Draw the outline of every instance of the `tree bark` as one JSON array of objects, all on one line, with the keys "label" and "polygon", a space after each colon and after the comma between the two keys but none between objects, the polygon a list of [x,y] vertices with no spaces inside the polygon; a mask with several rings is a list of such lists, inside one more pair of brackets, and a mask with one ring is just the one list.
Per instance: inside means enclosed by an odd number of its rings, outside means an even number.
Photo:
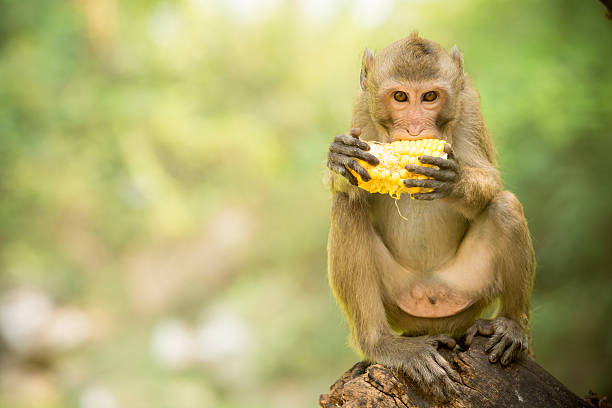
[{"label": "tree bark", "polygon": [[507,367],[490,363],[484,349],[487,339],[483,337],[476,337],[470,349],[466,351],[439,350],[440,352],[459,374],[463,382],[458,388],[458,395],[449,401],[442,401],[423,394],[408,378],[379,364],[364,362],[358,363],[345,373],[330,389],[329,393],[321,395],[319,403],[322,408],[354,408],[358,407],[397,408],[454,407],[458,408],[513,407],[547,408],[562,407],[610,407],[605,397],[601,399],[592,394],[587,401],[574,394],[531,359],[525,358],[514,362]]}]

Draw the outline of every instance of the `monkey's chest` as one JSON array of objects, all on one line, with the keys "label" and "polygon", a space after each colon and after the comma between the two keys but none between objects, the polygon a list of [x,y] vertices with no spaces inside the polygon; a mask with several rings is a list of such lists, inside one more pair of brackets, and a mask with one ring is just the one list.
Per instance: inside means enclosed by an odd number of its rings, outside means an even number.
[{"label": "monkey's chest", "polygon": [[395,300],[397,304],[404,312],[416,317],[431,318],[436,318],[452,316],[457,314],[464,310],[473,304],[477,299],[471,297],[452,290],[442,284],[431,282],[418,282],[398,292]]},{"label": "monkey's chest", "polygon": [[446,203],[438,201],[428,202],[421,202],[407,198],[403,198],[397,202],[387,197],[382,197],[374,201],[372,207],[373,224],[386,249],[399,264],[408,269],[417,273],[428,274],[442,265],[454,256],[469,226],[467,220],[451,206]]}]

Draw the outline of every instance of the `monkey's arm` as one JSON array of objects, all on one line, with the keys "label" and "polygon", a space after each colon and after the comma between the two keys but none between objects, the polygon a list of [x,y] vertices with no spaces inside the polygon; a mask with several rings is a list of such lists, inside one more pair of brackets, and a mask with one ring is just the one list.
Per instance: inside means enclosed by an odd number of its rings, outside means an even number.
[{"label": "monkey's arm", "polygon": [[448,199],[456,203],[458,208],[468,220],[472,220],[481,213],[486,206],[502,189],[501,181],[497,169],[490,165],[481,167],[466,165],[460,167],[458,179]]},{"label": "monkey's arm", "polygon": [[461,114],[462,120],[456,124],[453,134],[453,149],[456,155],[459,166],[458,179],[448,199],[455,202],[460,210],[468,220],[472,220],[484,211],[486,207],[503,189],[501,179],[497,168],[494,149],[490,135],[482,116],[478,93],[466,76],[466,84],[461,96],[464,101]]},{"label": "monkey's arm", "polygon": [[[506,203],[512,216],[507,219],[500,220],[504,225],[505,229],[513,232],[511,240],[513,245],[512,250],[505,260],[508,264],[507,268],[508,272],[502,278],[505,290],[501,297],[501,307],[498,315],[512,320],[527,337],[527,344],[521,344],[521,350],[528,349],[528,354],[533,355],[530,321],[530,301],[535,277],[536,259],[527,223],[522,206],[516,197],[508,192],[503,192],[504,196],[511,197]],[[501,330],[495,330],[497,334]],[[491,340],[496,341],[495,337]]]},{"label": "monkey's arm", "polygon": [[330,285],[352,328],[352,336],[357,347],[365,358],[405,372],[427,392],[431,392],[442,398],[455,392],[454,382],[461,382],[459,376],[436,350],[440,346],[455,347],[455,340],[447,336],[434,336],[406,337],[395,335],[389,327],[383,303],[383,295],[380,284],[380,278],[374,259],[374,253],[376,234],[369,220],[368,211],[368,204],[366,200],[351,198],[347,193],[337,193],[332,195],[331,225],[328,246],[328,260]]},{"label": "monkey's arm", "polygon": [[470,221],[476,218],[493,198],[497,194],[502,190],[502,186],[498,171],[494,165],[477,152],[469,152],[464,154],[466,160],[456,160],[454,150],[447,147],[448,159],[429,156],[420,156],[419,160],[423,163],[438,166],[434,168],[414,165],[405,166],[408,171],[431,177],[433,179],[408,179],[403,182],[408,187],[419,187],[432,188],[433,192],[412,194],[413,198],[421,200],[429,200],[445,198],[453,202],[456,208]]},{"label": "monkey's arm", "polygon": [[526,221],[521,204],[513,194],[505,191],[496,195],[483,214],[490,216],[493,228],[493,239],[491,243],[491,250],[495,252],[495,264],[497,284],[501,289],[501,307],[497,317],[493,320],[477,320],[467,334],[465,343],[469,346],[476,334],[493,335],[487,344],[487,350],[490,354],[491,363],[500,360],[502,364],[508,364],[522,352],[527,351],[532,356],[529,305],[535,274],[535,256]]}]

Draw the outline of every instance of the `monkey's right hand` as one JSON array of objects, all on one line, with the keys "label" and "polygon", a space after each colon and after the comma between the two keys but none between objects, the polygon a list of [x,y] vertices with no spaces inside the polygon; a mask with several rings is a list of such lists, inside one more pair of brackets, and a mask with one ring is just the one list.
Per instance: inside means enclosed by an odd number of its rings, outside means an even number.
[{"label": "monkey's right hand", "polygon": [[348,169],[352,169],[365,181],[369,181],[371,178],[367,171],[353,159],[356,158],[363,160],[373,165],[377,165],[379,161],[377,157],[367,152],[371,147],[365,142],[358,139],[361,134],[361,129],[357,128],[352,128],[349,135],[337,135],[329,148],[327,167],[333,171],[343,176],[352,184],[356,186],[358,182],[356,178]]}]

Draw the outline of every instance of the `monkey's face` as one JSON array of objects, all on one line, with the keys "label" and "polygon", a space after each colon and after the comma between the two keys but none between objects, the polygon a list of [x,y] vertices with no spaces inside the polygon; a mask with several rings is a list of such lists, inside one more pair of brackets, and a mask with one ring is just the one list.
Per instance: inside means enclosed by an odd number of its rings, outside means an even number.
[{"label": "monkey's face", "polygon": [[377,97],[378,101],[377,106],[379,111],[376,116],[380,118],[380,122],[388,131],[388,142],[399,140],[415,140],[424,138],[439,137],[440,131],[439,127],[441,114],[449,100],[449,86],[444,83],[429,81],[420,81],[416,82],[406,81],[391,81],[381,86]]},{"label": "monkey's face", "polygon": [[450,54],[438,44],[421,38],[415,33],[409,37],[395,42],[386,47],[375,55],[366,48],[363,55],[360,79],[363,95],[366,97],[372,120],[387,130],[379,137],[388,142],[404,139],[412,140],[430,137],[442,138],[450,142],[451,132],[447,132],[446,125],[452,121],[459,111],[464,78],[462,57],[455,46]]}]

